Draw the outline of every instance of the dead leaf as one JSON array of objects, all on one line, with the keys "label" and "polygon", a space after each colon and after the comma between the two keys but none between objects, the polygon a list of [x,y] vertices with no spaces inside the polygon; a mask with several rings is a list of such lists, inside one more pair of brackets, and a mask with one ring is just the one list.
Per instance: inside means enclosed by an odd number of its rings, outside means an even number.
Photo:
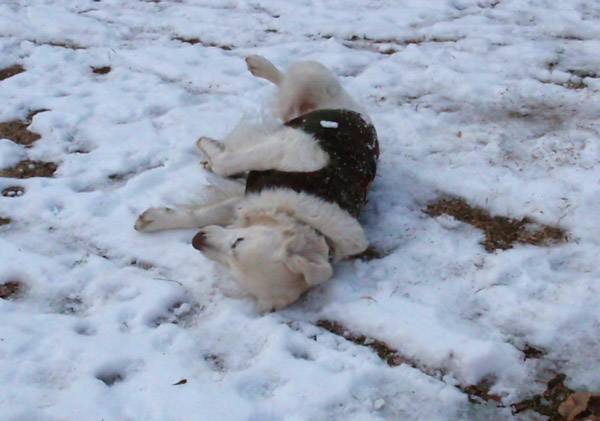
[{"label": "dead leaf", "polygon": [[595,406],[596,401],[600,399],[600,395],[594,395],[587,391],[576,391],[567,397],[565,401],[561,403],[558,409],[558,413],[567,421],[579,420],[594,421],[600,421],[600,416],[598,416],[596,405]]},{"label": "dead leaf", "polygon": [[558,411],[560,415],[564,417],[567,421],[571,421],[575,419],[575,417],[586,409],[591,393],[586,391],[577,391],[572,394],[559,406]]}]

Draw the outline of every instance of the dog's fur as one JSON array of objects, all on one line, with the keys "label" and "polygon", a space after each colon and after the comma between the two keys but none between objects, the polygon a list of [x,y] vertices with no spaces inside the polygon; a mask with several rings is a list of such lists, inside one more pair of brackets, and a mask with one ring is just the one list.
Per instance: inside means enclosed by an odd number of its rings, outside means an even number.
[{"label": "dog's fur", "polygon": [[[311,195],[286,189],[276,189],[245,195],[243,184],[230,180],[224,180],[209,192],[203,204],[178,208],[151,208],[141,214],[135,224],[136,230],[144,232],[181,228],[202,228],[191,243],[208,258],[227,266],[234,278],[247,292],[256,297],[259,312],[277,310],[293,302],[306,290],[329,279],[333,273],[332,263],[366,250],[368,242],[358,221],[338,205]],[[273,170],[297,172],[308,172],[320,170],[328,164],[329,158],[312,136],[300,130],[282,125],[257,124],[253,126],[243,125],[234,130],[222,143],[209,138],[201,138],[196,145],[207,158],[206,168],[223,177],[255,170]],[[303,62],[294,64],[284,74],[264,57],[250,56],[246,60],[249,69],[253,75],[270,81],[279,87],[275,104],[276,115],[284,122],[318,109],[341,109],[357,111],[368,121],[368,117],[341,86],[336,76],[317,62]]]}]

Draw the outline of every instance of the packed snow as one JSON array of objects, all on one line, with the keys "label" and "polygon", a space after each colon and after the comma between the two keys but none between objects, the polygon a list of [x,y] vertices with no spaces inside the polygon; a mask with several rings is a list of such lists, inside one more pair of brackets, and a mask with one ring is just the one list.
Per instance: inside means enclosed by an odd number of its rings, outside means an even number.
[{"label": "packed snow", "polygon": [[[23,291],[0,301],[0,406],[3,420],[462,420],[545,419],[529,411],[514,415],[510,405],[544,391],[549,378],[563,372],[570,388],[600,392],[600,269],[597,263],[600,248],[600,3],[592,1],[547,2],[540,0],[305,0],[296,2],[224,0],[21,0],[0,2],[0,70],[19,63],[26,71],[0,81],[0,122],[32,119],[28,129],[42,136],[30,147],[0,138],[0,171],[25,159],[58,163],[54,178],[0,178],[0,190],[21,186],[25,193],[0,196],[0,217],[11,221],[0,226],[0,284],[20,282]],[[215,179],[202,165],[193,143],[202,135],[222,139],[241,117],[262,114],[275,88],[248,73],[243,58],[250,54],[261,54],[281,67],[298,60],[318,60],[339,75],[345,88],[368,109],[379,136],[381,152],[377,177],[361,220],[379,258],[341,262],[333,278],[282,311],[261,315],[222,268],[201,256],[190,244],[194,229],[142,234],[132,229],[137,216],[148,207],[186,203]],[[564,228],[570,241],[548,246],[518,244],[507,250],[485,251],[482,231],[448,216],[431,217],[424,212],[429,202],[455,195],[494,214]],[[321,327],[322,320],[336,322],[349,331],[386,344],[409,362],[391,367],[372,349]],[[468,395],[468,387],[487,384],[499,401]],[[535,359],[524,355],[527,347],[542,351]]]}]

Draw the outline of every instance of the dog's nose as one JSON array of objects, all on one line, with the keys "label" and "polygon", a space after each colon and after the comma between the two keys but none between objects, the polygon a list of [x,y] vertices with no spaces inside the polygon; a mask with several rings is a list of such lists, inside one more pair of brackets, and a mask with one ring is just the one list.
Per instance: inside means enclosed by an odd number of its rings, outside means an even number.
[{"label": "dog's nose", "polygon": [[203,231],[200,231],[193,237],[192,242],[192,246],[196,249],[201,251],[206,242],[206,235]]}]

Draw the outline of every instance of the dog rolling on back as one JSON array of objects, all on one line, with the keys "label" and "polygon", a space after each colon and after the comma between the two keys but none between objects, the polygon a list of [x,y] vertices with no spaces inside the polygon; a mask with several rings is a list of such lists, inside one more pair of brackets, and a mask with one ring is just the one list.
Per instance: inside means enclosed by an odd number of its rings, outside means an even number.
[{"label": "dog rolling on back", "polygon": [[201,204],[180,208],[151,208],[140,215],[135,225],[136,230],[145,232],[179,228],[201,228],[191,242],[206,257],[228,267],[233,278],[250,294],[256,298],[258,311],[278,310],[294,302],[306,290],[331,278],[335,262],[363,252],[369,244],[357,218],[366,201],[367,193],[376,173],[376,161],[379,153],[376,133],[367,115],[340,85],[338,78],[321,64],[314,62],[294,63],[284,74],[264,57],[251,56],[245,59],[252,74],[270,81],[279,87],[274,110],[283,123],[277,126],[249,126],[236,129],[222,142],[202,137],[196,144],[207,159],[206,168],[223,177],[248,172],[245,184],[226,179],[214,187],[213,194]]}]

